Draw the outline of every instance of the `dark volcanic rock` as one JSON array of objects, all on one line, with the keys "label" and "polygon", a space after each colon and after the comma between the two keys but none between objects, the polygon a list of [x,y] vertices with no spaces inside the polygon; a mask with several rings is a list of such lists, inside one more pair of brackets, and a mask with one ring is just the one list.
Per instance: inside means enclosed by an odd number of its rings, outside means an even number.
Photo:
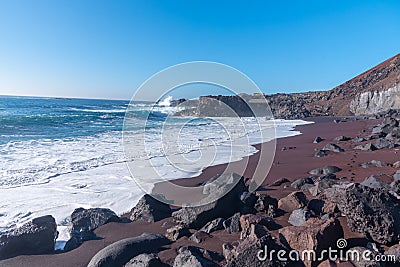
[{"label": "dark volcanic rock", "polygon": [[239,198],[243,205],[249,207],[254,207],[255,204],[257,200],[257,196],[255,194],[248,192],[244,192],[242,193],[241,193]]},{"label": "dark volcanic rock", "polygon": [[322,174],[327,175],[325,174],[335,173],[341,171],[342,169],[336,166],[324,166],[326,167],[314,169],[309,172],[310,174],[314,175],[318,175]]},{"label": "dark volcanic rock", "polygon": [[132,259],[126,264],[125,263],[124,267],[162,267],[162,263],[160,259],[159,259],[157,255],[152,253],[153,254],[141,254],[137,256]]},{"label": "dark volcanic rock", "polygon": [[[218,182],[214,183],[216,178],[212,179],[211,182],[204,186],[204,191],[207,196],[202,201],[203,205],[192,207],[184,207],[177,211],[172,213],[175,222],[192,228],[199,229],[205,225],[208,222],[217,218],[226,218],[230,217],[237,212],[240,211],[243,206],[239,198],[240,193],[248,190],[242,177],[236,174],[224,174],[218,177]],[[226,192],[228,188],[233,188],[227,193],[219,198],[215,196],[220,196],[222,192]]]},{"label": "dark volcanic rock", "polygon": [[357,137],[352,140],[354,143],[360,143],[366,141],[366,139],[362,137]]},{"label": "dark volcanic rock", "polygon": [[209,222],[199,230],[205,232],[209,234],[215,231],[217,231],[223,229],[223,223],[224,219],[222,218],[218,218],[214,220]]},{"label": "dark volcanic rock", "polygon": [[364,144],[354,147],[354,149],[366,151],[374,151],[378,149],[371,143],[366,143],[368,144]]},{"label": "dark volcanic rock", "polygon": [[341,141],[348,141],[352,139],[349,137],[343,136],[339,136],[335,138],[332,140],[340,142]]},{"label": "dark volcanic rock", "polygon": [[394,181],[399,181],[400,179],[400,170],[398,170],[393,176]]},{"label": "dark volcanic rock", "polygon": [[120,219],[112,210],[104,208],[94,208],[90,209],[78,208],[71,214],[71,219],[69,227],[71,238],[66,244],[64,250],[68,251],[74,249],[80,245],[84,241],[93,239],[97,238],[93,232],[91,232],[100,226],[110,222],[119,222]]},{"label": "dark volcanic rock", "polygon": [[289,223],[294,226],[299,226],[306,222],[310,217],[311,219],[311,214],[308,210],[302,209],[297,209],[292,212],[288,220]]},{"label": "dark volcanic rock", "polygon": [[324,146],[323,150],[326,150],[338,153],[339,152],[344,152],[344,149],[343,149],[339,146],[335,144],[328,144]]},{"label": "dark volcanic rock", "polygon": [[223,222],[223,225],[227,233],[231,234],[232,233],[237,233],[241,231],[240,222],[240,213],[235,213],[233,216],[227,219]]},{"label": "dark volcanic rock", "polygon": [[269,217],[265,217],[261,215],[248,214],[246,215],[242,215],[240,218],[240,225],[242,230],[241,233],[241,239],[244,239],[248,237],[253,235],[259,238],[260,237],[265,235],[270,230],[275,230],[277,227],[277,225],[273,219]]},{"label": "dark volcanic rock", "polygon": [[[268,233],[264,237],[258,238],[252,236],[238,242],[232,243],[227,243],[223,244],[223,253],[227,262],[226,267],[242,267],[246,266],[259,267],[273,267],[290,266],[288,262],[282,261],[277,258],[275,253],[271,259],[265,254],[265,260],[261,261],[258,257],[259,251],[265,251],[265,247],[267,247],[268,251],[273,250],[277,251],[282,250],[287,252],[289,250],[279,243]],[[260,256],[263,258],[265,253],[260,253]]]},{"label": "dark volcanic rock", "polygon": [[176,225],[172,227],[167,229],[166,232],[166,237],[172,241],[175,241],[182,237],[191,235],[190,234],[189,229],[182,225]]},{"label": "dark volcanic rock", "polygon": [[189,240],[194,242],[196,243],[200,243],[212,237],[211,236],[211,235],[207,233],[200,230],[198,231],[197,231],[189,237]]},{"label": "dark volcanic rock", "polygon": [[289,183],[291,181],[286,178],[281,178],[271,184],[271,186],[279,186],[285,183]]},{"label": "dark volcanic rock", "polygon": [[174,261],[173,267],[215,267],[220,265],[213,262],[211,258],[214,258],[214,260],[220,260],[220,256],[216,253],[200,248],[192,246],[187,247],[182,247],[180,248],[176,257]]},{"label": "dark volcanic rock", "polygon": [[44,216],[36,218],[17,229],[11,230],[5,233],[0,236],[0,260],[20,255],[41,254],[54,252],[55,241],[58,235],[55,219],[51,215]]},{"label": "dark volcanic rock", "polygon": [[313,142],[315,144],[322,142],[324,139],[322,139],[322,138],[318,136],[318,137],[315,138]]},{"label": "dark volcanic rock", "polygon": [[336,185],[336,181],[332,179],[328,178],[324,178],[317,182],[315,186],[309,189],[310,193],[314,196],[316,196],[321,193],[323,193],[326,189],[331,188],[335,183]]},{"label": "dark volcanic rock", "polygon": [[168,204],[164,203],[160,201],[148,194],[145,194],[139,201],[135,207],[131,210],[131,214],[130,218],[133,222],[139,220],[149,222],[155,222],[171,216],[172,212]]},{"label": "dark volcanic rock", "polygon": [[301,178],[294,181],[291,185],[291,187],[292,187],[299,190],[303,185],[308,184],[312,185],[314,184],[313,177],[309,177],[305,178]]},{"label": "dark volcanic rock", "polygon": [[92,231],[100,226],[110,222],[119,222],[120,218],[111,210],[106,208],[95,208],[89,209],[79,208],[74,210],[74,211],[71,215],[71,220],[69,228],[71,236],[72,235],[83,232],[87,232]]},{"label": "dark volcanic rock", "polygon": [[278,208],[287,212],[291,212],[297,209],[302,208],[306,206],[308,202],[306,197],[304,193],[300,191],[296,191],[298,192],[294,192],[290,193],[287,197],[281,198],[278,202]]},{"label": "dark volcanic rock", "polygon": [[376,140],[373,145],[378,149],[388,148],[392,148],[397,147],[397,144],[392,141],[381,138],[380,138]]},{"label": "dark volcanic rock", "polygon": [[388,166],[388,164],[384,162],[377,160],[372,160],[372,161],[364,163],[363,162],[360,166],[364,168],[373,167],[383,167]]},{"label": "dark volcanic rock", "polygon": [[278,200],[268,195],[264,194],[259,194],[258,197],[257,201],[254,206],[257,212],[262,212],[271,213],[273,214],[268,214],[269,216],[274,217],[274,215],[278,206]]},{"label": "dark volcanic rock", "polygon": [[141,254],[146,253],[157,253],[160,248],[171,243],[171,241],[162,235],[156,234],[145,233],[137,237],[134,237],[121,240],[109,245],[101,250],[92,258],[87,267],[101,267],[122,266],[128,262],[133,258]]},{"label": "dark volcanic rock", "polygon": [[326,150],[318,150],[314,155],[314,157],[324,157],[328,155],[328,151]]},{"label": "dark volcanic rock", "polygon": [[317,175],[323,174],[323,169],[321,168],[318,168],[314,169],[308,172],[310,173],[308,174]]},{"label": "dark volcanic rock", "polygon": [[342,170],[342,169],[336,166],[325,166],[327,167],[323,167],[323,174],[325,175],[338,172]]},{"label": "dark volcanic rock", "polygon": [[390,190],[390,186],[386,183],[382,181],[379,179],[379,175],[372,175],[364,180],[361,184],[361,185],[366,186],[372,188],[378,189],[380,188]]},{"label": "dark volcanic rock", "polygon": [[324,175],[323,175],[319,177],[318,177],[317,181],[320,181],[326,179],[336,180],[337,178],[337,176],[333,173],[328,173]]},{"label": "dark volcanic rock", "polygon": [[345,187],[335,187],[326,191],[325,195],[327,199],[337,204],[340,211],[347,219],[348,225],[351,231],[362,233],[368,238],[380,244],[389,244],[400,241],[400,202],[385,189],[381,188],[372,188],[357,184],[351,184]]},{"label": "dark volcanic rock", "polygon": [[312,211],[314,215],[319,216],[323,215],[324,214],[333,214],[337,212],[338,212],[337,206],[336,204],[329,201],[325,201],[321,199],[311,199],[307,207],[309,209],[308,210]]}]

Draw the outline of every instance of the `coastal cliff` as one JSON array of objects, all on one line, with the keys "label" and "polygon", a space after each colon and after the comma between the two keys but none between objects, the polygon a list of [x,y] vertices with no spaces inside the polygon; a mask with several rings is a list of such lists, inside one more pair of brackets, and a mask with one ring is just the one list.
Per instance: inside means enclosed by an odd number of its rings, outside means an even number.
[{"label": "coastal cliff", "polygon": [[[391,109],[400,109],[400,54],[397,55],[383,62],[367,71],[344,83],[328,91],[318,91],[299,93],[283,94],[263,95],[257,94],[253,95],[225,96],[208,96],[200,97],[199,101],[193,102],[191,107],[186,110],[178,112],[177,115],[192,116],[231,116],[230,112],[226,111],[226,106],[232,108],[236,115],[245,117],[254,116],[248,105],[260,115],[267,116],[272,113],[273,117],[277,118],[292,119],[304,118],[314,116],[330,116],[373,115],[380,112],[386,112]],[[261,107],[260,98],[265,98],[271,110],[261,112]]]}]

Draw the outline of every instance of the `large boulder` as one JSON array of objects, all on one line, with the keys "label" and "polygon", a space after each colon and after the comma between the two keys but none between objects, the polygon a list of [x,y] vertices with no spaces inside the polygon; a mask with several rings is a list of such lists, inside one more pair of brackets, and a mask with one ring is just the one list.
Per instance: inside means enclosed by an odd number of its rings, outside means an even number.
[{"label": "large boulder", "polygon": [[375,188],[364,186],[360,184],[350,184],[342,187],[337,186],[325,191],[325,195],[328,200],[337,204],[338,208],[344,216],[346,216],[348,225],[351,231],[362,233],[369,239],[381,244],[391,244],[400,241],[400,205],[399,200],[386,189],[381,187]]},{"label": "large boulder", "polygon": [[131,214],[130,219],[133,221],[137,221],[137,220],[149,222],[154,222],[170,217],[172,212],[169,205],[158,200],[149,194],[145,194],[138,202],[136,206],[131,210]]},{"label": "large boulder", "polygon": [[284,211],[289,212],[293,212],[294,210],[306,207],[308,201],[304,193],[300,191],[290,193],[287,197],[281,198],[278,202],[278,208]]},{"label": "large boulder", "polygon": [[119,222],[120,220],[116,213],[109,209],[105,208],[90,208],[92,209],[77,208],[71,215],[69,229],[70,234],[71,238],[67,242],[65,246],[64,250],[68,251],[74,249],[83,243],[84,241],[94,239],[97,237],[93,232],[95,229],[107,223],[112,222]]},{"label": "large boulder", "polygon": [[271,259],[268,252],[272,250],[279,251],[283,251],[288,252],[288,249],[276,240],[268,233],[260,238],[254,237],[256,236],[251,236],[243,240],[236,242],[223,244],[223,253],[227,262],[226,267],[242,267],[246,266],[259,267],[273,267],[290,266],[290,263],[285,261],[279,260],[277,257],[277,253],[273,254]]},{"label": "large boulder", "polygon": [[41,254],[54,252],[55,241],[58,235],[55,219],[51,215],[36,218],[18,228],[8,231],[0,236],[0,260],[20,255]]},{"label": "large boulder", "polygon": [[178,254],[175,259],[174,262],[173,267],[212,267],[219,266],[210,259],[208,259],[203,255],[206,254],[210,254],[209,252],[203,249],[191,246],[189,247],[181,247],[178,252]]},{"label": "large boulder", "polygon": [[124,267],[162,267],[163,264],[156,254],[153,253],[149,254],[145,254],[145,253],[137,256],[132,259],[126,264],[125,263]]},{"label": "large boulder", "polygon": [[[300,226],[291,226],[280,229],[279,233],[284,241],[293,249],[300,253],[311,250],[315,252],[318,255],[323,255],[321,251],[331,248],[335,248],[337,240],[343,237],[343,230],[338,220],[331,218],[327,220],[323,220],[315,218],[311,218]],[[304,262],[306,266],[312,267],[318,265],[318,261],[308,261],[307,258]]]},{"label": "large boulder", "polygon": [[109,267],[122,266],[127,263],[133,258],[141,254],[146,253],[157,253],[160,248],[171,243],[171,241],[165,237],[159,234],[144,233],[137,237],[127,238],[116,242],[106,247],[101,250],[92,258],[87,267]]},{"label": "large boulder", "polygon": [[225,228],[226,232],[230,234],[233,233],[237,233],[241,231],[240,222],[240,212],[236,213],[231,217],[227,219],[223,222],[223,227]]},{"label": "large boulder", "polygon": [[202,227],[208,222],[220,217],[225,219],[230,217],[243,208],[243,205],[240,199],[241,193],[247,191],[247,189],[243,177],[234,173],[232,174],[223,174],[215,177],[204,185],[203,193],[206,195],[198,206],[192,206],[184,207],[177,211],[172,213],[175,222],[179,224],[184,225],[191,228],[198,229]]}]

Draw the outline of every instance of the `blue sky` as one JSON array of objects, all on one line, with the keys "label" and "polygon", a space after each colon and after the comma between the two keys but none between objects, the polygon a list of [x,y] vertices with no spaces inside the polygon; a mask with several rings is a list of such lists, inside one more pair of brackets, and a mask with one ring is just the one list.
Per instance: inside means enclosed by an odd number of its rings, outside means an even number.
[{"label": "blue sky", "polygon": [[209,1],[205,0],[181,1],[142,1],[36,0],[0,0],[0,94],[129,99],[142,82],[158,71],[175,64],[197,60],[208,60],[227,64],[243,72],[256,82],[265,93],[293,92],[330,89],[392,56],[400,52],[400,1],[329,1]]}]

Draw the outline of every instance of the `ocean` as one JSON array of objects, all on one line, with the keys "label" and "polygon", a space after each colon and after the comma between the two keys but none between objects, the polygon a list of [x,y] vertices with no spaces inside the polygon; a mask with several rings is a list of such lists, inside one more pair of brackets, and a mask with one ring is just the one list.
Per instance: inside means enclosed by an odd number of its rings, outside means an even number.
[{"label": "ocean", "polygon": [[[155,107],[152,103],[114,100],[72,99],[0,96],[0,233],[19,226],[35,217],[50,214],[56,218],[60,234],[57,245],[60,249],[68,238],[67,227],[70,215],[75,208],[105,207],[110,208],[119,214],[127,212],[133,207],[144,193],[137,185],[128,168],[128,164],[135,163],[139,170],[134,175],[140,177],[149,172],[146,168],[154,168],[154,164],[149,164],[150,160],[158,162],[156,171],[165,179],[189,178],[198,175],[205,166],[199,165],[188,170],[177,170],[168,163],[169,152],[163,149],[158,137],[160,128],[174,110],[170,105],[170,97]],[[268,141],[259,134],[259,129],[254,118],[241,118],[247,132],[230,133],[237,127],[237,121],[222,117],[217,123],[214,119],[190,119],[173,117],[168,133],[179,132],[182,146],[171,154],[183,154],[187,157],[197,159],[201,147],[194,145],[202,140],[212,140],[211,145],[217,148],[216,156],[206,165],[214,165],[236,160],[256,152],[252,144]],[[122,130],[128,128],[131,139],[139,140],[143,133],[143,121],[146,121],[146,138],[151,141],[146,148],[146,153],[124,153]],[[292,130],[294,126],[308,123],[303,121],[268,120],[263,123],[266,128],[274,127],[276,138],[296,135],[301,133]],[[233,154],[228,144],[235,139],[246,138],[246,146],[236,146]],[[124,127],[124,120],[127,110],[132,120]],[[147,179],[148,190],[159,179]],[[129,146],[131,150],[136,151],[135,147]],[[224,124],[221,129],[221,120]]]}]

